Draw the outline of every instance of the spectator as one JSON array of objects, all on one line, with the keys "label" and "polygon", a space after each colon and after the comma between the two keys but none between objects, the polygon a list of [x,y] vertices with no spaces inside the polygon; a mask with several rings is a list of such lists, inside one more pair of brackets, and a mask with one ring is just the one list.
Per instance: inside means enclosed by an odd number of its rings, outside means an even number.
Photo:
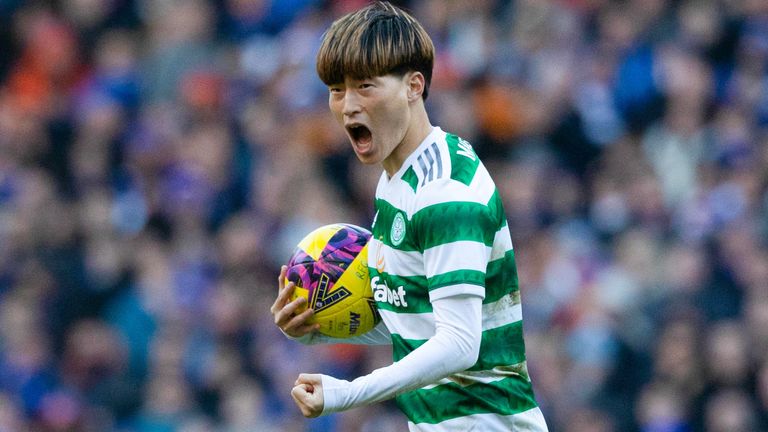
[{"label": "spectator", "polygon": [[[326,90],[314,75],[314,56],[321,32],[333,18],[360,5],[360,0],[310,0],[142,1],[77,0],[65,2],[0,2],[0,430],[230,431],[385,431],[399,413],[388,405],[307,422],[293,408],[287,391],[299,370],[327,371],[347,378],[388,362],[389,352],[375,348],[334,350],[300,346],[277,335],[266,309],[274,296],[273,278],[302,234],[321,224],[339,221],[371,225],[373,185],[379,173],[350,162],[352,155],[326,113]],[[768,127],[768,2],[711,0],[603,2],[502,0],[464,1],[407,0],[395,2],[411,10],[436,38],[435,86],[441,90],[428,102],[431,117],[463,135],[482,154],[505,202],[525,301],[528,362],[538,400],[554,431],[768,431]]]}]

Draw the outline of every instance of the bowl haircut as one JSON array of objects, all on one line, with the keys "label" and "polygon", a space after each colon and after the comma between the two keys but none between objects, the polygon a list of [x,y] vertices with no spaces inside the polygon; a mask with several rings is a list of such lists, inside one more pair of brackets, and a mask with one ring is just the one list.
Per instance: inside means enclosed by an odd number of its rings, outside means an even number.
[{"label": "bowl haircut", "polygon": [[422,73],[425,78],[425,87],[421,98],[426,99],[431,81],[434,58],[434,46],[432,40],[418,21],[405,11],[387,2],[375,2],[364,8],[346,15],[335,21],[325,33],[318,52],[316,66],[319,77],[327,86],[343,83],[346,76],[355,79],[364,79],[393,74],[401,77],[410,70]]}]

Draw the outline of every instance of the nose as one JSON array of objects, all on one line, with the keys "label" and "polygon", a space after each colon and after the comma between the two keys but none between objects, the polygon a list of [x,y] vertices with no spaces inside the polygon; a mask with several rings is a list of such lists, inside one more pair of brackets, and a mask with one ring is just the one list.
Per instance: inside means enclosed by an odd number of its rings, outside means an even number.
[{"label": "nose", "polygon": [[344,95],[343,103],[342,112],[344,116],[350,116],[355,114],[361,111],[361,106],[359,98],[356,92],[352,91],[348,89]]}]

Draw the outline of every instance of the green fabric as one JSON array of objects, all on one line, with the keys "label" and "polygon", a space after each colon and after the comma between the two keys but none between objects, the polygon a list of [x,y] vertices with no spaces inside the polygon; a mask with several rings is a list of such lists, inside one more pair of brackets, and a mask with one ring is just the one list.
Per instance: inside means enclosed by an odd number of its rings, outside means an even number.
[{"label": "green fabric", "polygon": [[496,413],[502,415],[512,415],[526,411],[537,406],[533,393],[530,382],[521,377],[509,377],[487,384],[474,384],[464,387],[454,383],[441,385],[430,389],[421,389],[405,393],[396,398],[397,405],[412,422],[433,424],[459,417],[485,413]]}]

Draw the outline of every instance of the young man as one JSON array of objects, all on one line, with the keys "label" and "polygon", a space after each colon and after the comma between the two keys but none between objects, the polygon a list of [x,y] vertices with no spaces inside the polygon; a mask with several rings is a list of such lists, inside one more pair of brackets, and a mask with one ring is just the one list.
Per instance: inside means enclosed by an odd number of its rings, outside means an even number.
[{"label": "young man", "polygon": [[[491,178],[468,142],[431,125],[424,105],[431,78],[434,50],[430,37],[413,17],[389,3],[376,3],[335,21],[325,35],[317,57],[318,75],[329,88],[329,106],[338,123],[345,128],[356,156],[365,164],[380,164],[384,169],[377,188],[368,264],[374,291],[388,294],[376,297],[383,323],[367,334],[343,342],[392,343],[394,363],[350,382],[319,374],[300,374],[291,395],[307,418],[348,409],[396,397],[397,404],[409,419],[410,431],[547,431],[546,424],[535,401],[526,367],[522,329],[522,315],[514,255],[502,202]],[[285,266],[279,277],[279,294],[271,309],[276,323],[284,333],[305,343],[334,342],[314,332],[316,328],[307,322],[313,311],[295,313],[304,300],[289,301],[294,285],[284,286]]]}]

